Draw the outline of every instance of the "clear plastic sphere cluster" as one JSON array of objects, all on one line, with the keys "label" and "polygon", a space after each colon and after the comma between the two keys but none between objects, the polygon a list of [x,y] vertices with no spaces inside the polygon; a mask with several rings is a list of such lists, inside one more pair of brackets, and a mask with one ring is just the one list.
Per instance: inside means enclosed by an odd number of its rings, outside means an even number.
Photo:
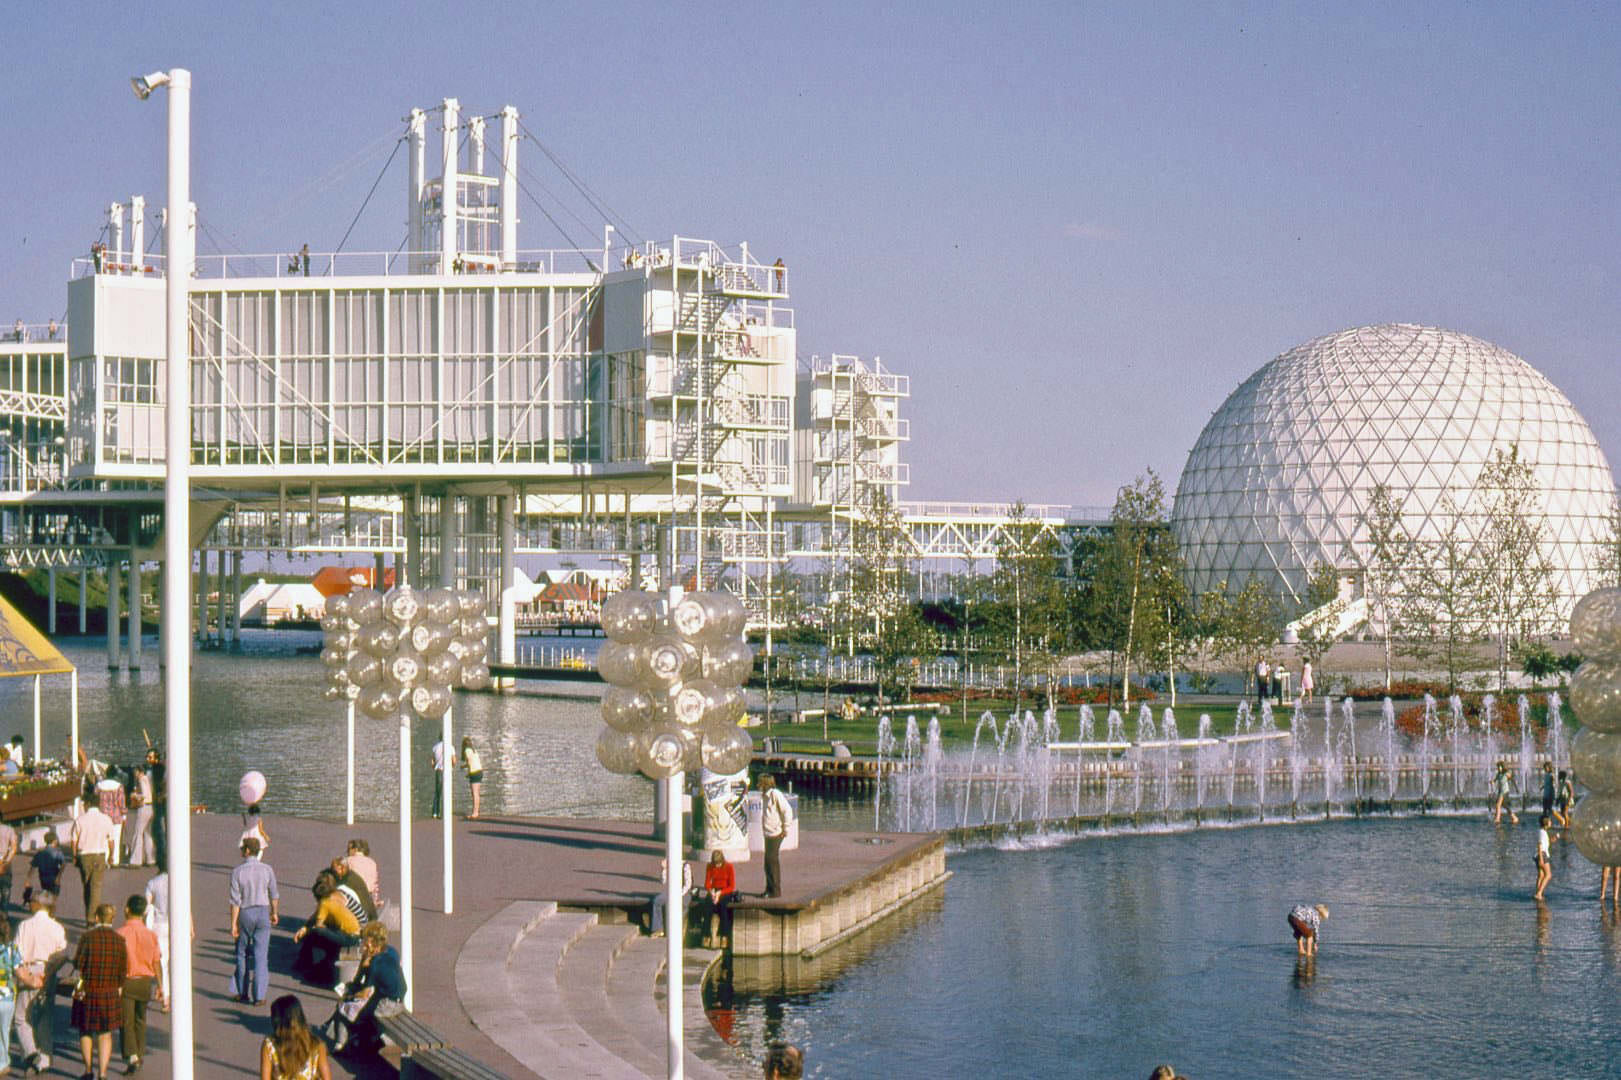
[{"label": "clear plastic sphere cluster", "polygon": [[1586,658],[1571,679],[1570,702],[1582,726],[1571,747],[1571,765],[1587,792],[1578,804],[1571,826],[1572,838],[1583,855],[1601,866],[1621,866],[1621,588],[1604,588],[1585,595],[1574,608],[1571,625],[1574,648]]},{"label": "clear plastic sphere cluster", "polygon": [[597,669],[609,686],[601,702],[605,727],[596,742],[597,758],[609,771],[627,775],[640,772],[654,780],[701,768],[728,774],[746,769],[753,755],[752,738],[740,725],[747,704],[741,687],[753,669],[753,651],[742,637],[747,614],[738,598],[723,592],[699,592],[686,595],[668,610],[659,596],[642,590],[622,590],[603,603],[600,622],[608,639],[599,654]]},{"label": "clear plastic sphere cluster", "polygon": [[489,684],[487,627],[482,596],[471,591],[437,588],[419,592],[405,585],[383,594],[367,588],[329,598],[321,624],[326,636],[322,659],[329,671],[328,699],[352,701],[361,713],[379,719],[399,718],[410,711],[429,719],[441,717],[451,706],[453,689],[485,689]]}]

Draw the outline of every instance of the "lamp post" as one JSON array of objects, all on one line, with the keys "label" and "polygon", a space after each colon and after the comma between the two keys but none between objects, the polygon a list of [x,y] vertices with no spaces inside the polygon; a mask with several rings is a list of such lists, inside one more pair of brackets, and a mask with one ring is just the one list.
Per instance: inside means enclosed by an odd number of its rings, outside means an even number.
[{"label": "lamp post", "polygon": [[194,260],[189,188],[191,72],[175,68],[130,79],[136,96],[145,101],[159,86],[168,88],[167,215],[165,225],[166,326],[164,544],[162,651],[166,669],[165,704],[167,815],[167,866],[170,882],[170,944],[172,1076],[179,1080],[193,1078],[192,954],[191,945],[190,714],[189,620],[180,616],[190,610],[189,429],[189,286]]}]

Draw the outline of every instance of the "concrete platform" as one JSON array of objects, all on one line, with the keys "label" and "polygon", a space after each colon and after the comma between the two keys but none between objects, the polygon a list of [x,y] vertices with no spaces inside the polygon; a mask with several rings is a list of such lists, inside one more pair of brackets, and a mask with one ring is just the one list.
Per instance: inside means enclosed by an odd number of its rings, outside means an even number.
[{"label": "concrete platform", "polygon": [[[535,1076],[483,1034],[464,1009],[456,978],[457,958],[472,933],[517,901],[555,901],[559,907],[606,911],[640,909],[658,889],[662,846],[647,823],[582,819],[491,818],[456,822],[456,913],[443,914],[440,822],[428,820],[414,825],[415,951],[413,983],[416,1012],[448,1041],[497,1071],[512,1077]],[[195,1058],[200,1077],[257,1076],[259,1045],[268,1031],[268,1008],[254,1009],[231,1000],[229,984],[233,961],[227,901],[229,872],[241,860],[235,850],[242,826],[237,815],[199,815],[194,818]],[[852,891],[894,865],[904,865],[902,880],[921,881],[944,844],[939,836],[804,831],[799,850],[783,854],[784,896],[772,901],[746,900],[739,918],[815,920],[848,929],[847,918],[829,915]],[[398,827],[387,823],[344,824],[271,816],[265,822],[271,841],[267,861],[276,869],[282,890],[282,921],[273,944],[270,998],[297,992],[313,1024],[329,1016],[335,998],[329,991],[303,985],[289,973],[296,951],[290,936],[314,908],[309,889],[318,871],[355,836],[367,838],[381,871],[384,896],[398,896]],[[81,1071],[63,997],[57,1019],[58,1043],[50,1076],[78,1076]],[[153,1011],[146,1076],[170,1075],[168,1017]],[[103,895],[117,902],[142,889],[151,869],[119,867],[108,870]],[[61,911],[73,941],[83,925],[76,871],[66,871]],[[746,893],[763,892],[763,863],[757,858],[737,866],[739,888]],[[392,1069],[334,1060],[334,1076],[392,1076]]]}]

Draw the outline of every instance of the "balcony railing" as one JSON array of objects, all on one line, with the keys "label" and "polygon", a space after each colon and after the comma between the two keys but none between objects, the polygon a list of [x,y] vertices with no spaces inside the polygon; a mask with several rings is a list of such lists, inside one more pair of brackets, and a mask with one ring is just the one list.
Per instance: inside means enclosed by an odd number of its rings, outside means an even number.
[{"label": "balcony railing", "polygon": [[[599,273],[601,269],[591,255],[571,249],[518,250],[514,263],[503,266],[497,256],[486,253],[466,253],[446,270],[441,272],[441,252],[362,252],[311,253],[306,257],[301,253],[217,254],[197,255],[193,275],[199,279],[281,279],[450,274],[475,278],[499,272],[544,274]],[[74,258],[70,274],[73,279],[99,274],[123,276],[162,277],[165,270],[163,256],[143,256],[141,266],[114,261],[110,255]]]}]

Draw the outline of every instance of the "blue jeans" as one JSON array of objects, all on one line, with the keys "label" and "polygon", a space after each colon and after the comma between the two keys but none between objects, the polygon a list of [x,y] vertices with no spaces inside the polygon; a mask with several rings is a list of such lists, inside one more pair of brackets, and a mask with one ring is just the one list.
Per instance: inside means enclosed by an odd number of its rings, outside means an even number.
[{"label": "blue jeans", "polygon": [[240,934],[236,942],[233,988],[236,994],[255,1002],[265,1000],[269,987],[268,959],[271,936],[271,928],[268,905],[241,908],[238,921]]},{"label": "blue jeans", "polygon": [[[664,931],[666,920],[666,895],[661,892],[651,897],[650,914],[650,933],[658,934]],[[683,893],[681,902],[684,914],[688,904],[688,896]]]},{"label": "blue jeans", "polygon": [[0,1000],[0,1068],[9,1068],[11,1062],[9,1048],[11,1029],[16,1002],[14,997],[6,997]]}]

